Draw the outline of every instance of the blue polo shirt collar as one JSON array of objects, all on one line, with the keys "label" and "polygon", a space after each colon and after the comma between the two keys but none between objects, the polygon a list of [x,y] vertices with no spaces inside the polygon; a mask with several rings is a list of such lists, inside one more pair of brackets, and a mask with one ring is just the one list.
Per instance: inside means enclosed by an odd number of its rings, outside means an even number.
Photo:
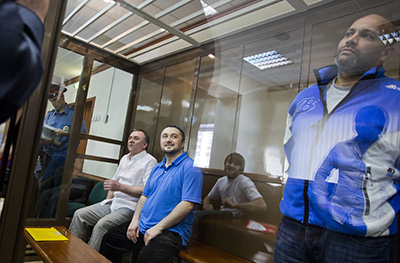
[{"label": "blue polo shirt collar", "polygon": [[[184,160],[188,157],[187,152],[184,152],[176,158],[172,163],[170,166],[175,165],[173,166],[177,166]],[[157,165],[161,168],[167,169],[166,168],[165,164],[166,160],[166,157],[164,157],[162,161]]]}]

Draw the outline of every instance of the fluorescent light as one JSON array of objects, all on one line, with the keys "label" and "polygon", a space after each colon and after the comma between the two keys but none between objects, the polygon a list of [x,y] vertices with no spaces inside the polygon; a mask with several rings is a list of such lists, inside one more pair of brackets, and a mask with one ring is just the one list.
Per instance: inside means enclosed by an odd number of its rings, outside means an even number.
[{"label": "fluorescent light", "polygon": [[138,112],[140,110],[148,112],[154,111],[154,108],[151,107],[146,105],[138,105],[137,108]]},{"label": "fluorescent light", "polygon": [[200,2],[202,5],[204,14],[207,16],[211,16],[217,13],[217,11],[211,6],[205,3],[204,1],[200,0]]},{"label": "fluorescent light", "polygon": [[210,53],[208,56],[209,58],[214,59],[216,57],[214,55]]},{"label": "fluorescent light", "polygon": [[387,43],[391,44],[396,41],[396,42],[400,42],[400,31],[395,31],[397,32],[385,33],[381,33],[379,36],[380,39],[383,43],[385,46]]},{"label": "fluorescent light", "polygon": [[273,51],[270,51],[245,57],[242,59],[262,70],[288,65],[293,63],[292,61],[285,57],[277,51],[275,50],[271,50]]}]

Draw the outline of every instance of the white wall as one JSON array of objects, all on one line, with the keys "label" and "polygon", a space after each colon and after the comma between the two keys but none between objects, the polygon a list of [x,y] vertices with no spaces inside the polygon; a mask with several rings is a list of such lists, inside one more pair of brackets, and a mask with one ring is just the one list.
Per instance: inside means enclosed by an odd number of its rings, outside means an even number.
[{"label": "white wall", "polygon": [[[117,69],[111,68],[91,76],[88,94],[87,98],[95,97],[95,101],[93,115],[89,134],[118,140],[122,140],[126,114],[132,82],[132,74]],[[100,142],[92,140],[88,140],[86,154],[91,155],[119,159],[120,146],[112,144]],[[107,178],[111,178],[115,173],[117,165],[115,164],[86,160],[83,165],[83,172]],[[72,85],[67,86],[68,91],[64,95],[67,103],[75,102],[77,91]],[[51,103],[48,103],[48,110],[52,109]],[[105,121],[108,115],[107,122]]]},{"label": "white wall", "polygon": [[[125,124],[125,120],[132,80],[132,74],[117,69],[112,68],[92,76],[88,94],[88,98],[96,97],[93,116],[99,116],[100,121],[92,121],[90,130],[90,134],[114,139],[121,140],[123,135],[123,131]],[[86,154],[118,159],[119,155],[120,147],[116,145],[89,140],[87,145]],[[110,178],[114,175],[117,165],[108,163],[89,161],[84,160],[83,172],[103,177]],[[108,115],[108,121],[104,121]]]}]

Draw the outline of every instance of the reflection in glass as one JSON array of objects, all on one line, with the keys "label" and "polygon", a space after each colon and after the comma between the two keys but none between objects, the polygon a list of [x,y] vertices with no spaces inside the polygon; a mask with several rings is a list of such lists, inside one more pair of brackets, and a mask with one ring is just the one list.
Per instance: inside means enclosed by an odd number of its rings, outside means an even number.
[{"label": "reflection in glass", "polygon": [[[132,74],[123,71],[105,64],[94,61],[94,67],[90,82],[90,86],[87,97],[87,104],[92,98],[94,99],[92,107],[87,106],[87,111],[92,111],[87,113],[87,120],[90,124],[90,130],[88,134],[118,140],[122,140],[125,124],[126,114],[129,101],[132,84]],[[106,157],[115,159],[119,159],[120,147],[113,144],[96,141],[92,140],[88,140],[86,149],[84,153],[88,155]],[[81,172],[107,178],[111,178],[114,174],[116,170],[116,165],[104,162],[94,162],[87,160],[83,161]]]},{"label": "reflection in glass", "polygon": [[[82,64],[83,57],[70,51],[59,48],[53,79],[53,83],[51,86],[48,97],[48,110],[44,122],[40,142],[40,149],[34,173],[35,177],[34,182],[34,187],[32,190],[32,196],[29,208],[29,216],[34,217],[50,218],[55,216],[64,170],[64,165],[67,153],[69,142],[69,136],[72,130],[72,122],[74,114],[74,108],[71,104],[75,101],[74,91],[66,88],[64,82],[65,78],[72,78],[75,73],[74,68],[78,72]],[[81,131],[87,132],[85,123],[83,121]],[[70,62],[79,63],[79,64],[72,66]],[[64,72],[70,66],[70,72]]]},{"label": "reflection in glass", "polygon": [[207,56],[201,57],[199,76],[194,106],[194,115],[192,124],[190,145],[189,150],[190,154],[195,157],[195,164],[200,167],[209,168],[222,168],[224,156],[233,149],[234,127],[237,107],[240,102],[238,91],[238,86],[240,77],[241,55],[241,49],[236,48],[214,54],[214,56]]},{"label": "reflection in glass", "polygon": [[[155,138],[156,126],[155,124],[157,121],[159,110],[161,97],[162,87],[164,77],[163,74],[164,70],[162,69],[153,72],[147,73],[142,75],[141,80],[136,111],[135,122],[133,127],[137,129],[143,129],[148,133],[150,138]],[[158,142],[154,142],[154,140],[150,140],[150,143],[148,147],[149,151],[153,149],[153,147],[158,148]]]},{"label": "reflection in glass", "polygon": [[[245,44],[243,57],[255,58],[262,63],[275,62],[275,67],[262,67],[260,68],[244,59],[241,74],[240,87],[241,101],[238,120],[236,124],[237,134],[237,146],[236,151],[242,153],[249,161],[247,168],[249,172],[261,174],[268,174],[276,176],[283,176],[284,156],[282,145],[285,124],[284,120],[286,116],[287,109],[291,101],[297,93],[297,88],[300,74],[299,57],[296,53],[299,42],[297,35],[302,32],[298,30],[291,30],[253,43]],[[288,64],[282,65],[275,61],[283,58],[287,58]],[[263,61],[263,56],[274,59],[267,61]]]},{"label": "reflection in glass", "polygon": [[200,126],[197,137],[196,152],[194,160],[194,166],[198,167],[207,168],[209,167],[210,160],[211,154],[212,141],[214,132],[214,124],[200,124]]},{"label": "reflection in glass", "polygon": [[166,68],[164,84],[162,92],[161,103],[159,112],[155,142],[157,146],[153,148],[153,156],[160,161],[164,155],[158,146],[160,135],[163,128],[168,125],[176,125],[182,128],[186,134],[189,134],[190,124],[190,109],[194,75],[195,64],[195,60],[191,60],[171,66]]}]

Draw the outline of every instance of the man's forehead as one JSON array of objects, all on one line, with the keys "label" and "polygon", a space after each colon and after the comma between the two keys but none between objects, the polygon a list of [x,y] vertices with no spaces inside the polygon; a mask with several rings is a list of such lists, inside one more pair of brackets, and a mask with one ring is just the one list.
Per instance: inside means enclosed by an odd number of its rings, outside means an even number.
[{"label": "man's forehead", "polygon": [[168,127],[164,129],[161,134],[176,134],[181,135],[180,131],[176,128],[172,127]]},{"label": "man's forehead", "polygon": [[377,32],[380,27],[380,26],[391,22],[385,18],[378,15],[369,15],[361,18],[357,20],[350,26],[349,30],[353,29],[354,30],[361,30],[359,29],[370,30],[376,32]]},{"label": "man's forehead", "polygon": [[130,135],[130,137],[134,137],[137,136],[142,138],[143,137],[144,137],[143,133],[140,131],[133,131]]}]

